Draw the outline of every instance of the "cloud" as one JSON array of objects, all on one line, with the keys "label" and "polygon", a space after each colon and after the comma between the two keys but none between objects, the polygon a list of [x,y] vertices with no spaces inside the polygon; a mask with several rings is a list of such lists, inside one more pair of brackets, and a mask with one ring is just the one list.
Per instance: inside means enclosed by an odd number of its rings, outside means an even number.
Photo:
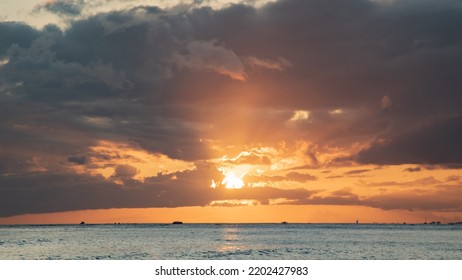
[{"label": "cloud", "polygon": [[227,76],[234,80],[241,81],[245,81],[249,78],[245,67],[259,68],[269,70],[274,70],[281,71],[293,65],[286,59],[280,58],[274,60],[270,59],[261,59],[256,57],[250,56],[243,59],[232,50],[219,43],[218,40],[211,40],[209,41],[192,41],[187,43],[186,48],[186,53],[182,54],[176,53],[173,58],[178,67],[185,68],[197,71],[208,71],[218,73],[216,74]]},{"label": "cloud", "polygon": [[260,205],[260,203],[258,201],[254,200],[219,200],[217,201],[212,201],[209,205],[209,206],[216,207],[232,207],[247,206],[251,205],[253,206]]},{"label": "cloud", "polygon": [[206,186],[210,178],[223,176],[214,165],[208,164],[197,165],[196,170],[188,170],[166,175],[162,174],[147,178],[142,182],[130,179],[135,175],[136,171],[132,166],[118,166],[116,173],[125,184],[119,184],[106,179],[101,176],[93,176],[69,173],[53,174],[46,172],[37,172],[20,175],[0,176],[0,216],[5,217],[28,213],[45,213],[89,209],[165,207],[200,206],[212,205],[217,206],[234,206],[241,204],[248,205],[247,201],[264,205],[274,204],[295,205],[357,205],[366,206],[388,210],[394,209],[415,210],[450,211],[461,211],[462,203],[459,185],[439,186],[433,190],[423,189],[409,190],[362,197],[354,193],[351,188],[338,189],[323,196],[316,191],[301,188],[297,189],[282,189],[271,187],[260,187],[256,188],[246,187],[239,189],[211,188]]},{"label": "cloud", "polygon": [[113,177],[118,178],[133,178],[137,173],[138,175],[139,171],[137,168],[130,165],[125,165],[127,164],[123,165],[120,165],[116,166],[113,176]]},{"label": "cloud", "polygon": [[83,0],[49,0],[45,2],[38,5],[34,8],[34,11],[37,12],[45,10],[51,13],[57,14],[63,16],[76,16],[80,15],[82,11],[85,4]]},{"label": "cloud", "polygon": [[357,170],[351,170],[344,173],[344,175],[356,175],[366,173],[372,170],[368,169],[359,169]]},{"label": "cloud", "polygon": [[423,169],[420,167],[410,167],[405,169],[402,171],[411,172],[419,172]]},{"label": "cloud", "polygon": [[84,155],[71,155],[73,156],[68,156],[67,160],[70,162],[81,165],[86,164],[88,160],[86,156]]},{"label": "cloud", "polygon": [[[366,203],[365,198],[335,194],[313,198],[310,190],[285,191],[275,188],[236,191],[233,196],[209,190],[211,178],[219,181],[221,174],[212,168],[180,172],[176,170],[134,181],[130,168],[119,167],[122,184],[117,184],[110,178],[117,166],[129,165],[137,168],[144,155],[177,164],[212,161],[261,146],[278,151],[274,153],[252,153],[224,163],[260,165],[275,169],[310,168],[355,166],[362,171],[361,164],[417,164],[430,174],[434,169],[460,168],[462,161],[461,73],[462,69],[462,9],[458,1],[397,1],[385,4],[377,1],[355,0],[347,2],[336,0],[285,0],[254,6],[239,4],[213,9],[205,5],[169,8],[133,4],[132,8],[117,10],[106,4],[104,12],[87,13],[89,2],[82,9],[82,1],[53,1],[41,6],[40,11],[48,10],[67,19],[65,27],[47,25],[40,29],[16,22],[0,22],[0,120],[0,168],[2,215],[119,207],[176,207],[190,205],[206,205],[214,200],[253,199],[266,203],[275,198],[291,199],[291,203]],[[312,173],[286,173],[253,179],[265,181],[305,183],[316,179]],[[410,198],[396,195],[398,203],[393,207],[391,197],[383,197],[386,204],[380,204],[378,195],[370,205],[383,208],[400,207]],[[110,149],[100,143],[119,143],[124,147],[132,147],[142,155],[135,157],[124,154],[125,149]],[[442,192],[433,194],[452,203],[453,199]],[[106,168],[106,177],[97,176]]]},{"label": "cloud", "polygon": [[412,210],[455,211],[462,211],[462,203],[460,186],[441,186],[435,191],[416,192],[412,191],[401,193],[393,193],[375,196],[367,199],[365,203],[366,205],[387,210],[396,209]]},{"label": "cloud", "polygon": [[448,176],[446,179],[447,183],[448,182],[460,181],[462,177],[457,175],[450,175],[452,176]]},{"label": "cloud", "polygon": [[281,71],[285,69],[285,68],[292,67],[292,64],[286,59],[281,57],[275,60],[267,59],[261,59],[254,57],[248,57],[244,60],[250,67],[261,68],[271,70]]},{"label": "cloud", "polygon": [[293,116],[288,120],[294,122],[302,121],[306,121],[308,120],[310,116],[310,112],[309,111],[301,110],[296,110],[295,112],[294,110]]},{"label": "cloud", "polygon": [[302,183],[309,181],[312,181],[317,180],[317,177],[309,174],[303,173],[294,172],[290,172],[286,174],[286,176],[287,180],[294,181]]},{"label": "cloud", "polygon": [[287,190],[269,187],[253,188],[246,188],[233,190],[221,188],[213,189],[209,187],[209,178],[222,176],[214,165],[198,165],[196,170],[189,170],[174,173],[176,179],[172,179],[172,174],[166,175],[160,174],[154,177],[147,178],[142,182],[130,179],[138,172],[135,168],[127,165],[117,166],[115,175],[125,184],[119,184],[106,179],[101,176],[91,176],[83,174],[75,174],[69,173],[55,174],[39,172],[22,175],[0,176],[0,216],[4,217],[28,213],[44,213],[88,209],[163,207],[202,206],[209,205],[212,201],[229,200],[255,200],[262,204],[268,204],[270,200],[282,198],[287,199],[295,199],[301,197],[308,197],[315,192],[304,189],[297,189]]},{"label": "cloud", "polygon": [[270,165],[271,163],[270,155],[266,155],[263,153],[253,150],[255,151],[249,151],[251,152],[246,151],[239,153],[236,157],[225,160],[223,163],[238,164],[262,165]]},{"label": "cloud", "polygon": [[348,189],[342,189],[333,192],[326,196],[322,196],[314,195],[310,197],[305,198],[301,198],[291,201],[285,201],[280,204],[293,205],[363,205],[364,203],[359,196],[353,193]]},{"label": "cloud", "polygon": [[384,95],[381,100],[381,106],[383,110],[389,110],[387,109],[391,108],[392,104],[391,97],[390,99],[389,95]]},{"label": "cloud", "polygon": [[290,205],[339,205],[366,206],[374,208],[379,208],[385,210],[402,210],[415,211],[419,210],[430,211],[462,211],[462,203],[460,186],[440,186],[435,190],[413,190],[401,192],[395,192],[367,197],[361,197],[353,193],[346,189],[335,191],[326,196],[320,196],[315,194],[307,198],[303,198],[285,201],[279,204]]},{"label": "cloud", "polygon": [[316,192],[305,189],[290,189],[288,190],[270,187],[266,187],[252,188],[247,187],[242,189],[229,189],[219,188],[215,189],[214,200],[244,200],[253,199],[258,201],[262,204],[265,205],[269,204],[271,199],[282,199],[291,200],[308,197]]},{"label": "cloud", "polygon": [[428,176],[430,177],[419,178],[421,179],[416,179],[412,181],[407,181],[401,182],[393,181],[373,182],[367,184],[367,186],[376,187],[393,186],[410,187],[433,186],[441,183],[442,182],[438,180],[433,177],[434,176]]},{"label": "cloud", "polygon": [[3,56],[6,52],[13,44],[17,44],[19,46],[23,47],[29,44],[39,36],[40,36],[40,32],[32,27],[22,23],[12,22],[0,22],[0,31],[3,37],[0,43],[0,54]]},{"label": "cloud", "polygon": [[441,164],[462,163],[462,148],[460,144],[462,140],[462,117],[458,116],[430,121],[412,130],[402,133],[383,143],[378,142],[373,144],[370,148],[360,152],[357,157],[358,161],[363,163],[392,164],[410,163],[417,164]]},{"label": "cloud", "polygon": [[188,68],[194,70],[200,70],[211,71],[221,75],[227,76],[234,80],[243,81],[247,79],[244,69],[244,66],[240,58],[231,50],[220,44],[216,41],[193,41],[188,43],[186,47],[187,51],[187,54],[183,55],[178,54],[173,58],[179,67]]},{"label": "cloud", "polygon": [[258,182],[268,183],[277,182],[284,182],[282,181],[292,182],[305,183],[309,181],[314,181],[318,179],[317,177],[307,173],[290,172],[283,176],[279,175],[272,176],[264,175],[249,175],[245,176],[245,180],[253,183]]}]

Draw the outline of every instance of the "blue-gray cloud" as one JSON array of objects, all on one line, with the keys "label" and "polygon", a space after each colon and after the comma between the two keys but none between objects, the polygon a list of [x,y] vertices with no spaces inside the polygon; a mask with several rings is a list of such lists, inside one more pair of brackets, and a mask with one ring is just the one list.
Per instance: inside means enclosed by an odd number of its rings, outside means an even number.
[{"label": "blue-gray cloud", "polygon": [[83,9],[85,4],[83,0],[52,0],[39,5],[34,8],[34,12],[46,11],[62,16],[76,16],[80,15]]}]

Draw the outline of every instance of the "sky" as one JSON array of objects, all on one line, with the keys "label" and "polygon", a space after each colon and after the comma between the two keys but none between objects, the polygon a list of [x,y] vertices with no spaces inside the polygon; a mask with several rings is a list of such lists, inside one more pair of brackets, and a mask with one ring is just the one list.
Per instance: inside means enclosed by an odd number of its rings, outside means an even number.
[{"label": "sky", "polygon": [[277,222],[350,223],[357,221],[369,223],[420,223],[433,221],[452,222],[462,221],[462,39],[462,3],[458,0],[354,0],[204,1],[35,0],[15,1],[0,1],[0,223],[111,223],[115,222],[162,223],[177,220],[202,223],[239,222]]}]

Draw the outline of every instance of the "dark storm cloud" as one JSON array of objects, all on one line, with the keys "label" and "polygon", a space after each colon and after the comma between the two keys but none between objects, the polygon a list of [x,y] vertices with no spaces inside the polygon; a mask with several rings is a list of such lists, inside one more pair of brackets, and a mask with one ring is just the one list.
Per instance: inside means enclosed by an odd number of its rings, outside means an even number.
[{"label": "dark storm cloud", "polygon": [[462,125],[462,117],[447,118],[430,122],[408,132],[403,133],[391,139],[386,143],[379,143],[375,144],[370,148],[358,154],[358,160],[363,163],[394,164],[406,163],[429,164],[462,163]]},{"label": "dark storm cloud", "polygon": [[[456,1],[411,1],[383,4],[362,0],[351,1],[347,4],[337,0],[319,1],[286,0],[266,5],[260,9],[242,5],[235,5],[216,11],[207,7],[173,12],[151,7],[137,7],[130,10],[100,14],[72,22],[64,32],[50,26],[41,31],[29,30],[3,31],[14,35],[5,46],[10,62],[2,67],[2,75],[8,85],[21,84],[14,91],[28,100],[52,102],[63,109],[64,102],[80,102],[84,109],[90,102],[103,101],[106,111],[86,112],[76,107],[66,107],[70,117],[90,113],[109,118],[127,115],[138,121],[135,126],[119,123],[109,134],[133,139],[147,149],[174,157],[192,159],[205,157],[204,147],[195,141],[185,144],[177,139],[196,139],[201,126],[184,125],[184,118],[201,122],[194,109],[186,106],[179,109],[179,105],[219,104],[230,99],[226,93],[231,85],[247,93],[246,84],[238,85],[227,77],[246,77],[249,85],[259,88],[264,93],[256,97],[263,106],[291,109],[305,108],[314,112],[306,126],[298,126],[298,137],[340,145],[378,135],[396,138],[402,133],[442,114],[458,114],[460,80],[458,75],[461,63],[459,32],[461,8]],[[282,61],[293,66],[280,71],[244,69],[245,61],[265,62],[267,66]],[[176,144],[164,146],[164,139],[148,141],[146,135],[159,134]],[[250,140],[260,141],[266,133],[252,129]],[[338,108],[346,109],[343,114],[336,117],[326,112]],[[174,121],[168,128],[150,124],[157,121],[163,123]],[[290,135],[283,131],[275,134],[279,141]],[[117,101],[121,101],[118,112],[109,107]],[[140,121],[147,110],[152,119]],[[181,68],[175,60],[175,55],[182,57]],[[254,116],[260,124],[271,121]],[[78,3],[55,1],[52,5]],[[179,151],[180,145],[191,149]],[[151,131],[145,133],[144,123]],[[196,83],[204,79],[208,83]]]},{"label": "dark storm cloud", "polygon": [[[146,23],[134,26],[134,30],[122,31],[111,37],[102,27],[102,19],[94,18],[75,23],[65,34],[54,26],[47,26],[36,39],[17,40],[12,37],[9,48],[4,53],[9,62],[1,67],[3,89],[5,94],[2,98],[7,129],[18,124],[22,125],[37,126],[33,123],[39,123],[41,128],[59,128],[82,134],[74,150],[85,150],[85,145],[98,139],[131,140],[154,152],[161,152],[176,158],[182,157],[187,159],[204,157],[203,146],[194,135],[200,130],[200,125],[189,124],[171,115],[169,107],[161,106],[156,97],[164,93],[156,84],[156,79],[160,79],[154,62],[146,61],[137,54],[142,47],[140,42],[136,48],[124,42],[135,42],[139,39],[150,40],[144,33],[148,30]],[[24,33],[25,39],[36,35],[19,25],[9,24],[5,28]],[[44,130],[42,137],[54,140],[56,135],[46,135]],[[121,18],[129,22],[133,17],[128,15]],[[32,114],[39,117],[35,119],[29,118]],[[131,79],[135,80],[138,88],[134,88],[135,84]],[[110,46],[117,46],[114,51]],[[140,65],[137,69],[133,64]],[[126,73],[131,73],[130,79]],[[153,140],[152,135],[157,135]],[[71,150],[66,153],[76,152]]]},{"label": "dark storm cloud", "polygon": [[[198,196],[196,192],[202,190],[183,186],[166,184],[162,186],[153,185],[141,187],[134,184],[125,186],[116,184],[99,177],[71,174],[27,174],[29,175],[1,177],[2,190],[0,212],[2,217],[27,213],[44,213],[88,209],[128,208],[147,207],[169,207],[207,205],[208,200],[202,196]],[[132,181],[124,180],[126,184]]]},{"label": "dark storm cloud", "polygon": [[173,180],[171,175],[159,175],[155,177],[146,178],[144,183],[130,179],[136,172],[133,167],[126,165],[118,166],[116,174],[125,184],[117,184],[100,176],[70,173],[32,172],[25,174],[18,174],[6,176],[0,176],[0,216],[5,217],[19,214],[32,213],[44,213],[88,209],[159,207],[206,206],[213,198],[213,190],[209,186],[210,182],[208,178],[221,175],[214,165],[198,165],[196,170],[175,173],[177,179]]},{"label": "dark storm cloud", "polygon": [[12,44],[16,44],[23,47],[25,46],[29,46],[33,40],[40,36],[40,32],[29,26],[21,23],[5,22],[0,22],[0,32],[2,40],[0,40],[0,55],[5,55],[5,52],[10,48]]},{"label": "dark storm cloud", "polygon": [[[197,172],[181,174],[190,181],[147,179],[145,188],[126,176],[124,181],[137,187],[128,189],[97,176],[75,175],[68,169],[79,164],[92,165],[88,157],[85,161],[80,155],[98,156],[90,149],[102,140],[127,143],[155,154],[164,154],[172,158],[193,161],[213,158],[210,148],[202,139],[207,137],[228,145],[274,143],[304,139],[319,146],[328,145],[339,147],[375,140],[370,148],[359,153],[355,159],[362,163],[391,164],[410,163],[461,167],[462,118],[460,110],[462,82],[462,5],[457,0],[395,1],[385,4],[363,0],[284,0],[257,8],[235,4],[217,11],[210,8],[164,10],[154,7],[143,7],[97,14],[69,22],[66,30],[50,25],[40,30],[18,23],[0,22],[0,186],[3,216],[21,213],[121,207],[207,205],[214,197],[208,188],[211,180],[194,180],[189,176],[206,176]],[[265,200],[310,195],[304,191],[265,190],[272,196],[261,195],[258,190],[244,190],[234,197]],[[61,15],[81,16],[83,1],[54,1],[44,8]],[[287,124],[295,109],[312,112],[308,119],[293,125]],[[349,164],[355,158],[347,157],[332,162],[332,166]],[[355,197],[333,196],[340,203],[354,202]],[[292,175],[291,181],[306,181],[314,178]],[[248,158],[260,164],[269,164],[266,158]],[[309,150],[307,155],[318,165],[317,154]],[[215,198],[229,199],[216,190]],[[157,195],[166,192],[169,196],[158,200]]]}]

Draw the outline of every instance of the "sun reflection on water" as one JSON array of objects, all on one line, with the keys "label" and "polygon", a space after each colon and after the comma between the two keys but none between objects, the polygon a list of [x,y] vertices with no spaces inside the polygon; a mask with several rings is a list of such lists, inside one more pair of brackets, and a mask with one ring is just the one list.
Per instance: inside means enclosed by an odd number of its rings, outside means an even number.
[{"label": "sun reflection on water", "polygon": [[220,252],[234,251],[239,250],[244,250],[248,248],[244,245],[239,243],[240,238],[239,237],[239,229],[235,226],[227,226],[222,229],[222,243],[217,250]]}]

